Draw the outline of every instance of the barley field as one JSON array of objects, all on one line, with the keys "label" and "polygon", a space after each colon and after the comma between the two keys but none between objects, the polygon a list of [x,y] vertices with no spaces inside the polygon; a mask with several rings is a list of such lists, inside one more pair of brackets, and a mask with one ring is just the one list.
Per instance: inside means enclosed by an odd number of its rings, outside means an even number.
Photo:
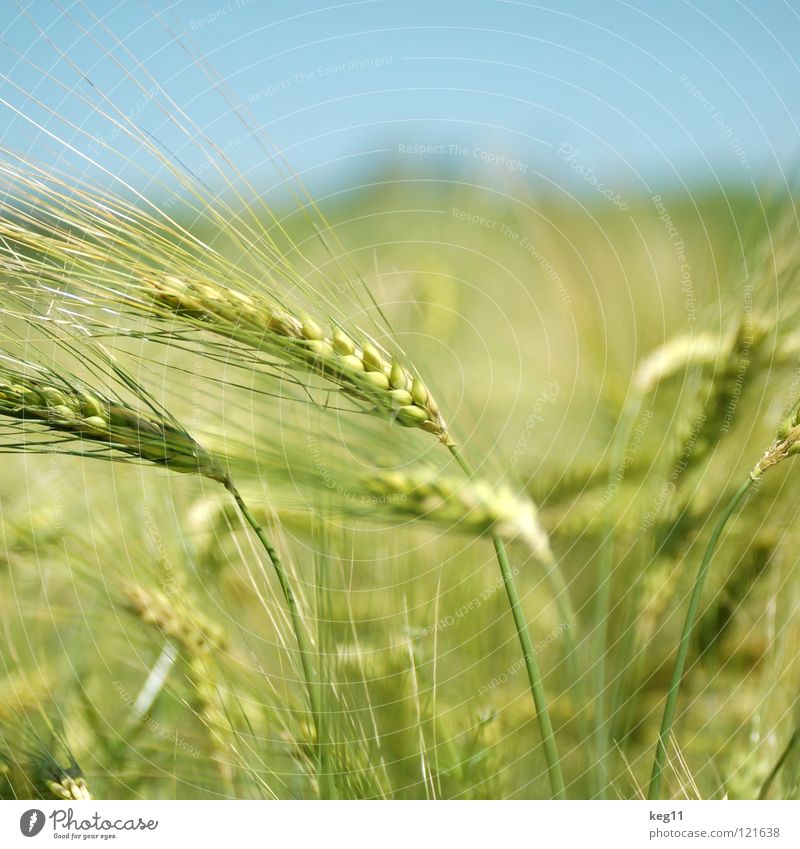
[{"label": "barley field", "polygon": [[[423,167],[411,156],[313,196],[281,156],[272,188],[236,166],[237,153],[185,115],[137,68],[140,90],[186,133],[205,168],[190,168],[108,101],[94,106],[108,125],[97,155],[71,169],[60,156],[80,148],[81,123],[69,113],[53,136],[50,162],[2,145],[0,252],[0,796],[19,799],[294,799],[797,798],[800,789],[800,530],[793,455],[800,445],[800,246],[793,188],[767,178],[646,191],[632,186],[564,193],[526,176],[521,161],[505,158],[491,182],[472,164]],[[147,185],[125,173],[149,161]]]}]

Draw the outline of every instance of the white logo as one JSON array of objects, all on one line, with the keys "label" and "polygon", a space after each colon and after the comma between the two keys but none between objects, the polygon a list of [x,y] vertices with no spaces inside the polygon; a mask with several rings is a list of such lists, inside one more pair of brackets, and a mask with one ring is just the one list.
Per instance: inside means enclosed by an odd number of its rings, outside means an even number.
[{"label": "white logo", "polygon": [[45,822],[45,815],[40,809],[31,809],[24,812],[20,818],[20,829],[22,834],[28,837],[32,837],[38,835],[44,826]]}]

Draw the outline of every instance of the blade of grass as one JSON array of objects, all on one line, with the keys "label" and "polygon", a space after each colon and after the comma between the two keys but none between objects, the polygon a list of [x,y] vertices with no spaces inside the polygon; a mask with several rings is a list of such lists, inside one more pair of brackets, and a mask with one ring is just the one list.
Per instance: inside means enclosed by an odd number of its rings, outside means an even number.
[{"label": "blade of grass", "polygon": [[232,481],[228,479],[223,483],[234,499],[242,515],[252,528],[267,554],[273,566],[289,610],[293,631],[297,642],[316,735],[317,764],[320,794],[323,798],[332,798],[333,790],[330,784],[331,777],[322,736],[320,684],[314,661],[314,651],[307,634],[297,602],[285,569],[279,556],[260,523],[253,515]]},{"label": "blade of grass", "polygon": [[761,786],[758,797],[759,800],[767,799],[771,785],[774,781],[787,761],[792,751],[800,740],[800,728],[796,728],[791,735],[789,740],[779,756],[775,764]]},{"label": "blade of grass", "polygon": [[595,606],[596,638],[598,653],[595,669],[594,705],[595,713],[593,741],[594,740],[596,795],[605,798],[607,785],[607,760],[609,753],[610,724],[608,714],[608,627],[611,610],[611,582],[613,574],[614,530],[611,519],[615,477],[624,471],[623,467],[635,420],[641,405],[641,396],[637,394],[632,401],[627,403],[612,445],[607,484],[608,503],[606,507],[606,521],[598,560],[597,591]]},{"label": "blade of grass", "polygon": [[[553,796],[558,799],[566,799],[565,787],[553,729],[549,714],[540,670],[516,584],[507,557],[503,540],[494,533],[492,539],[519,640],[521,645],[538,724],[543,741],[550,783]],[[449,448],[454,458],[469,479],[473,477],[473,470],[456,445],[450,445]]]},{"label": "blade of grass", "polygon": [[730,500],[713,531],[696,577],[686,616],[680,641],[674,669],[665,705],[647,797],[652,800],[660,798],[661,785],[667,746],[675,716],[677,703],[688,654],[691,636],[693,631],[703,587],[717,543],[728,521],[748,489],[756,478],[750,474]]}]

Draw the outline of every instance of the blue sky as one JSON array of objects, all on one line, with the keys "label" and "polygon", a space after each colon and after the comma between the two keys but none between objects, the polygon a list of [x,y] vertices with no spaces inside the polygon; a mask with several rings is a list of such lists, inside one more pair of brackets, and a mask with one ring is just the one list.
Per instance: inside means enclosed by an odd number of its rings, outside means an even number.
[{"label": "blue sky", "polygon": [[[3,99],[100,162],[106,161],[102,141],[130,156],[132,180],[138,153],[81,102],[102,92],[191,168],[202,168],[202,160],[162,112],[126,74],[137,60],[143,87],[149,73],[179,106],[245,169],[261,176],[265,157],[191,59],[193,49],[206,56],[233,94],[247,107],[313,189],[395,169],[430,171],[470,168],[487,180],[545,179],[578,185],[591,174],[618,191],[653,191],[670,184],[792,177],[800,134],[800,13],[795,2],[756,0],[548,2],[441,2],[413,0],[372,0],[334,5],[260,0],[153,2],[164,15],[160,22],[139,2],[89,3],[100,21],[81,4],[64,1],[60,8],[40,0],[22,12],[4,3],[0,27],[5,45],[0,54]],[[9,109],[0,109],[0,133],[3,145],[46,160],[55,154],[51,140]],[[64,125],[35,100],[53,109],[75,126]],[[42,69],[56,78],[43,81]]]}]

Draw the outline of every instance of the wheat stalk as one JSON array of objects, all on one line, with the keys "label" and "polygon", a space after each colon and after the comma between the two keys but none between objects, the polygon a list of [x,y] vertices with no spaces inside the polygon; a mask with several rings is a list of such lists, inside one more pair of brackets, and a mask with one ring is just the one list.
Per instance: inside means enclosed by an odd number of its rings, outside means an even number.
[{"label": "wheat stalk", "polygon": [[[750,364],[749,352],[764,340],[773,324],[762,314],[750,311],[741,316],[730,330],[718,335],[704,332],[677,336],[658,348],[639,364],[634,375],[634,393],[626,405],[612,447],[611,471],[608,480],[610,493],[614,475],[621,467],[630,442],[635,420],[647,396],[663,383],[691,369],[699,370],[709,381],[708,414],[697,427],[694,421],[688,425],[681,421],[676,456],[682,459],[681,475],[685,473],[691,462],[698,463],[709,451],[718,432],[718,416],[724,412],[734,391],[741,391],[741,385],[735,385],[741,375],[741,383]],[[595,735],[599,778],[605,780],[603,773],[610,748],[610,721],[608,717],[607,654],[614,536],[607,504],[607,520],[598,560],[599,565],[596,619],[601,623],[598,643],[601,647],[596,676],[597,703]],[[747,351],[747,357],[742,359],[742,351]],[[743,361],[746,370],[739,372]]]},{"label": "wheat stalk", "polygon": [[[198,269],[213,280],[211,297],[225,300],[226,282],[238,272],[117,175],[102,165],[98,169],[136,195],[144,207],[157,211],[154,216],[112,197],[100,196],[87,185],[75,187],[68,179],[60,182],[27,163],[30,172],[23,176],[13,164],[4,170],[25,189],[7,193],[17,221],[0,232],[0,245],[8,269],[39,292],[51,288],[58,293],[88,284],[84,291],[112,293],[112,303],[130,279],[140,286],[144,280],[163,288],[166,275],[178,279],[181,288],[198,277]],[[275,300],[290,320],[271,306],[273,291],[268,299],[270,312],[260,317],[270,328],[257,327],[261,346],[285,364],[319,374],[374,411],[402,425],[430,431],[455,453],[469,478],[472,474],[465,460],[457,452],[438,408],[414,368],[384,354],[375,340],[362,333],[345,333],[344,324],[326,320],[313,327],[302,311]],[[286,254],[297,250],[277,216],[264,206],[269,227],[246,205],[240,217],[227,204],[223,195],[213,199],[152,134],[138,127],[135,119],[114,106],[109,97],[96,88],[101,103],[95,110],[112,123],[114,135],[121,132],[188,191],[191,208],[215,224],[233,241],[239,256],[253,259],[257,290],[277,276],[316,296],[316,287],[290,264]],[[555,795],[564,796],[564,786],[532,645],[500,535],[492,535],[523,650]],[[226,182],[236,199],[243,200],[240,187],[251,188],[246,176],[161,89],[156,101],[170,124],[178,127],[207,157],[209,167],[223,177],[229,167],[236,179]],[[230,339],[230,321],[203,302],[199,321],[169,307],[167,311],[173,324],[215,331],[215,324]],[[228,487],[275,564],[275,552],[232,484]],[[129,77],[143,91],[155,79],[137,62]],[[200,263],[185,251],[187,243],[203,249]],[[88,135],[81,127],[70,128],[70,143]],[[275,232],[289,241],[290,252],[280,251]],[[146,299],[147,314],[152,314],[153,292]],[[73,70],[79,70],[67,54],[60,53]],[[62,117],[45,103],[44,108],[57,120]],[[45,72],[58,87],[63,83],[58,77]],[[36,125],[36,121],[18,109],[18,115]],[[175,261],[176,255],[184,258],[183,268]],[[127,59],[135,57],[121,44]],[[320,214],[310,196],[310,208]],[[343,291],[354,288],[348,279]],[[48,137],[61,141],[50,129]],[[286,576],[278,569],[283,587]],[[179,291],[179,304],[186,293]]]},{"label": "wheat stalk", "polygon": [[42,440],[5,441],[4,446],[7,451],[27,452],[51,448],[53,441],[78,443],[70,452],[82,457],[99,457],[110,459],[133,457],[177,472],[199,474],[222,484],[233,498],[242,514],[251,526],[272,563],[289,610],[293,629],[298,643],[305,682],[315,723],[319,722],[320,713],[317,675],[312,659],[313,653],[291,585],[278,553],[242,498],[230,476],[213,454],[202,447],[173,419],[149,401],[143,389],[118,366],[112,367],[116,377],[151,403],[151,413],[140,412],[124,402],[111,399],[63,371],[58,373],[43,366],[6,356],[0,359],[0,415],[11,421],[14,431],[21,429],[26,436],[41,436]]},{"label": "wheat stalk", "polygon": [[677,336],[655,350],[638,364],[634,378],[634,386],[638,393],[645,395],[653,391],[658,384],[684,371],[691,366],[709,367],[714,365],[729,346],[725,340],[709,333]]},{"label": "wheat stalk", "polygon": [[[317,489],[328,507],[344,514],[374,522],[397,521],[419,521],[446,531],[466,534],[477,537],[497,534],[507,541],[519,541],[543,564],[552,565],[553,557],[547,535],[540,522],[535,504],[526,496],[516,494],[509,485],[493,485],[486,479],[460,480],[427,465],[413,466],[403,470],[384,470],[365,476],[352,476],[344,466],[336,465],[335,478],[338,488],[327,488],[313,469],[304,470],[291,456],[291,478],[294,483],[300,480]],[[246,499],[259,521],[266,522],[276,513],[282,518],[307,516],[307,492],[303,492],[304,504],[292,510],[290,493],[275,484],[288,470],[269,464],[270,505],[259,504],[264,494],[256,489],[245,488]],[[228,526],[233,510],[228,504],[209,504],[210,510],[203,513],[197,508],[196,515],[216,540],[219,531]],[[340,495],[334,503],[329,500],[332,491]]]},{"label": "wheat stalk", "polygon": [[688,655],[691,638],[694,628],[703,588],[718,541],[728,521],[754,481],[759,480],[765,472],[792,456],[800,453],[800,403],[798,401],[781,424],[773,441],[725,507],[712,533],[697,574],[687,610],[672,677],[663,713],[648,792],[648,799],[659,799],[665,759]]},{"label": "wheat stalk", "polygon": [[[0,225],[0,249],[6,269],[35,295],[45,295],[54,311],[73,321],[75,303],[112,312],[122,310],[169,323],[167,335],[147,330],[138,335],[168,342],[181,339],[185,330],[202,330],[231,340],[260,355],[267,354],[284,366],[320,376],[374,413],[400,425],[428,431],[449,448],[468,478],[472,470],[456,447],[437,404],[415,369],[388,354],[366,333],[347,332],[341,323],[316,321],[309,313],[285,303],[263,282],[277,267],[270,261],[250,293],[219,281],[246,280],[238,269],[166,218],[178,238],[174,241],[159,233],[165,223],[117,199],[99,202],[93,192],[70,189],[7,165],[5,171],[24,188],[10,193],[24,210],[16,219]],[[522,647],[555,796],[564,796],[564,784],[535,654],[501,536],[491,535]],[[231,484],[228,488],[275,564],[277,556],[252,514]],[[295,285],[313,291],[281,256],[277,268]],[[80,316],[81,323],[90,326],[97,316]],[[113,328],[112,332],[137,335],[134,329]],[[299,610],[290,602],[293,620],[300,622]],[[66,305],[57,304],[66,294],[76,296]],[[44,234],[36,221],[48,222]],[[280,583],[287,594],[285,575]]]},{"label": "wheat stalk", "polygon": [[[371,411],[401,425],[429,431],[448,447],[469,480],[474,474],[451,437],[437,404],[418,375],[399,361],[386,355],[375,342],[364,336],[357,342],[339,326],[327,333],[314,319],[271,306],[270,301],[209,282],[188,285],[182,278],[170,275],[155,282],[146,276],[140,278],[150,296],[146,299],[124,297],[122,301],[140,312],[215,333],[277,357],[336,383],[345,393],[367,404]],[[521,645],[544,745],[553,794],[561,798],[566,793],[536,656],[501,535],[492,531],[492,539]],[[311,660],[312,648],[304,633],[301,615],[275,549],[228,476],[217,478],[226,486],[272,560],[289,608],[298,641],[313,713],[318,723],[320,703],[319,682]],[[37,272],[28,267],[22,276],[34,277]],[[14,252],[14,262],[22,254]],[[325,778],[325,770],[321,765],[321,777]],[[66,249],[60,258],[72,253]],[[119,295],[112,296],[119,306]]]},{"label": "wheat stalk", "polygon": [[[0,778],[5,785],[3,796],[19,799],[54,799],[66,801],[90,800],[94,799],[77,761],[60,733],[56,731],[48,717],[43,712],[41,718],[45,725],[45,730],[39,732],[39,721],[17,716],[0,731]],[[57,751],[63,755],[66,767]],[[45,709],[40,705],[40,712]]]}]

